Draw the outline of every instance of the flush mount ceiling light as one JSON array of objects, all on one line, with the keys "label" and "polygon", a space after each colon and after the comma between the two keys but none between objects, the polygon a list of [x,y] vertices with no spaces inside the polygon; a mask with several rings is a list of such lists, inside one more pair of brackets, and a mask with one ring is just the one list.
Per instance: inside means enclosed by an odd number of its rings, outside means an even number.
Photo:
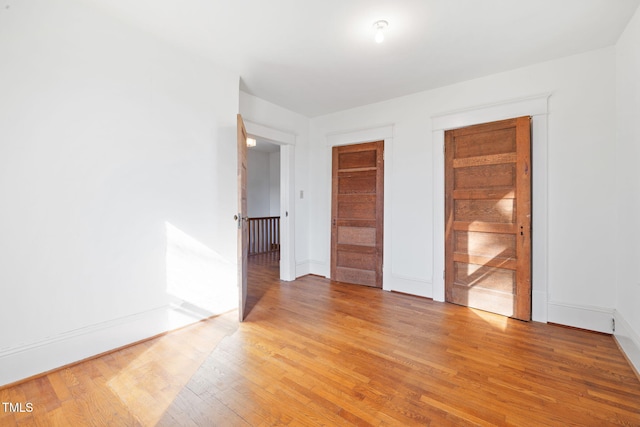
[{"label": "flush mount ceiling light", "polygon": [[379,20],[374,23],[373,26],[375,34],[374,39],[377,44],[382,43],[384,40],[384,31],[388,25],[388,22],[385,20]]},{"label": "flush mount ceiling light", "polygon": [[252,138],[247,138],[246,143],[248,148],[249,147],[255,147],[256,145],[256,139]]}]

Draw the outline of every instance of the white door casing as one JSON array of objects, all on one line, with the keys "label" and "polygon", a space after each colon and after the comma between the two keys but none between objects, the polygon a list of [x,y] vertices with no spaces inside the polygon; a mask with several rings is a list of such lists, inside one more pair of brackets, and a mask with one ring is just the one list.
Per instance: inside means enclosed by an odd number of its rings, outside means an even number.
[{"label": "white door casing", "polygon": [[445,301],[444,273],[445,265],[444,249],[445,245],[444,190],[444,134],[446,130],[528,115],[532,117],[531,127],[532,137],[532,228],[532,321],[547,322],[548,238],[547,203],[548,205],[547,163],[548,139],[547,130],[548,100],[551,94],[544,94],[518,99],[439,114],[431,117],[432,123],[433,193],[434,224],[433,235],[433,264],[432,293],[434,301]]}]

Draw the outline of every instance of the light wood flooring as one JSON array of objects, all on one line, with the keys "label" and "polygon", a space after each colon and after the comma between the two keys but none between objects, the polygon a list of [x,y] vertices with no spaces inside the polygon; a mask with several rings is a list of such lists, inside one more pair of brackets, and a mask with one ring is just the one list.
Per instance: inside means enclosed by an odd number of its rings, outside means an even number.
[{"label": "light wood flooring", "polygon": [[274,425],[309,426],[467,426],[602,426],[611,425],[640,426],[640,382],[610,336],[544,324],[523,322],[455,305],[307,276],[294,282],[279,282],[274,257],[252,257],[248,320],[239,325],[235,311],[159,337],[49,374],[0,391],[0,402],[32,402],[32,413],[6,413],[0,405],[0,425],[121,426],[270,426]]}]

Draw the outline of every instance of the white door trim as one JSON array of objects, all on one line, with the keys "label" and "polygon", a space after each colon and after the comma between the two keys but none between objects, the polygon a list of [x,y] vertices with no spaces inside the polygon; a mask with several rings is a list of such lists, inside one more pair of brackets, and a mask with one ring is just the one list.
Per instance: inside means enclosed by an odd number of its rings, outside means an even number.
[{"label": "white door trim", "polygon": [[292,133],[272,128],[245,120],[245,127],[248,135],[271,142],[280,146],[280,210],[281,214],[280,225],[280,280],[287,281],[292,281],[296,279],[295,268],[295,184],[295,150],[296,136]]},{"label": "white door trim", "polygon": [[548,282],[548,216],[547,212],[548,196],[547,174],[548,170],[548,137],[547,130],[548,100],[551,94],[544,94],[492,104],[480,106],[439,114],[431,117],[432,121],[433,143],[432,147],[434,195],[433,266],[432,291],[433,299],[437,301],[445,301],[444,270],[445,266],[444,251],[445,244],[444,193],[444,134],[446,130],[528,115],[532,117],[532,216],[532,317],[534,321],[547,322]]}]

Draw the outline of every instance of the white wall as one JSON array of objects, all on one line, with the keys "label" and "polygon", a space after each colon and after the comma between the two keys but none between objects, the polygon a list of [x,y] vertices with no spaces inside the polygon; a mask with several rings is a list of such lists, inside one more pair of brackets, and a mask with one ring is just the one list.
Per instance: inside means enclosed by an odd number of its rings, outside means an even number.
[{"label": "white wall", "polygon": [[[295,277],[309,273],[309,227],[308,222],[309,210],[307,194],[307,187],[309,180],[308,140],[309,136],[309,119],[302,115],[283,108],[244,92],[240,92],[240,111],[244,119],[273,130],[273,134],[283,133],[287,135],[293,135],[293,144],[295,159],[293,169],[293,188],[287,198],[291,200],[290,215],[294,217],[295,239]],[[284,222],[283,213],[281,213],[281,227],[284,227]],[[300,191],[304,191],[304,197],[300,198]],[[286,169],[286,165],[282,164],[280,169]],[[277,144],[283,142],[274,140]]]},{"label": "white wall", "polygon": [[248,174],[247,185],[247,209],[249,217],[257,217],[280,216],[280,152],[265,152],[249,149],[247,157]]},{"label": "white wall", "polygon": [[270,197],[269,206],[269,216],[280,216],[280,187],[281,173],[280,169],[281,165],[280,156],[280,152],[278,151],[269,154],[269,193]]},{"label": "white wall", "polygon": [[631,21],[616,45],[617,94],[617,132],[616,145],[617,149],[616,172],[617,217],[610,228],[616,235],[617,239],[611,250],[616,256],[616,264],[614,272],[616,287],[616,337],[640,373],[640,192],[640,104],[640,8]]},{"label": "white wall", "polygon": [[[237,208],[235,115],[238,110],[238,76],[124,24],[83,2],[62,0],[25,0],[0,8],[0,168],[0,287],[0,385],[23,378],[166,330],[207,315],[237,307],[236,252],[236,227],[232,217]],[[171,309],[171,304],[190,309],[187,316]]]},{"label": "white wall", "polygon": [[610,232],[615,202],[615,160],[613,138],[615,134],[615,52],[612,47],[491,76],[312,119],[311,123],[309,176],[310,254],[315,274],[328,275],[330,254],[330,153],[326,135],[393,124],[393,139],[385,148],[387,156],[385,168],[390,168],[385,204],[391,204],[390,214],[384,218],[390,225],[384,239],[391,239],[391,250],[384,253],[384,268],[391,278],[390,288],[430,296],[434,277],[442,272],[434,271],[433,229],[434,225],[433,196],[432,135],[431,116],[451,111],[497,103],[550,92],[548,123],[548,259],[548,297],[553,309],[548,320],[585,328],[594,317],[599,329],[608,329],[616,301],[611,282],[612,272],[616,265],[615,236]]},{"label": "white wall", "polygon": [[270,170],[269,153],[248,149],[247,156],[247,212],[249,217],[266,217],[270,215]]}]

